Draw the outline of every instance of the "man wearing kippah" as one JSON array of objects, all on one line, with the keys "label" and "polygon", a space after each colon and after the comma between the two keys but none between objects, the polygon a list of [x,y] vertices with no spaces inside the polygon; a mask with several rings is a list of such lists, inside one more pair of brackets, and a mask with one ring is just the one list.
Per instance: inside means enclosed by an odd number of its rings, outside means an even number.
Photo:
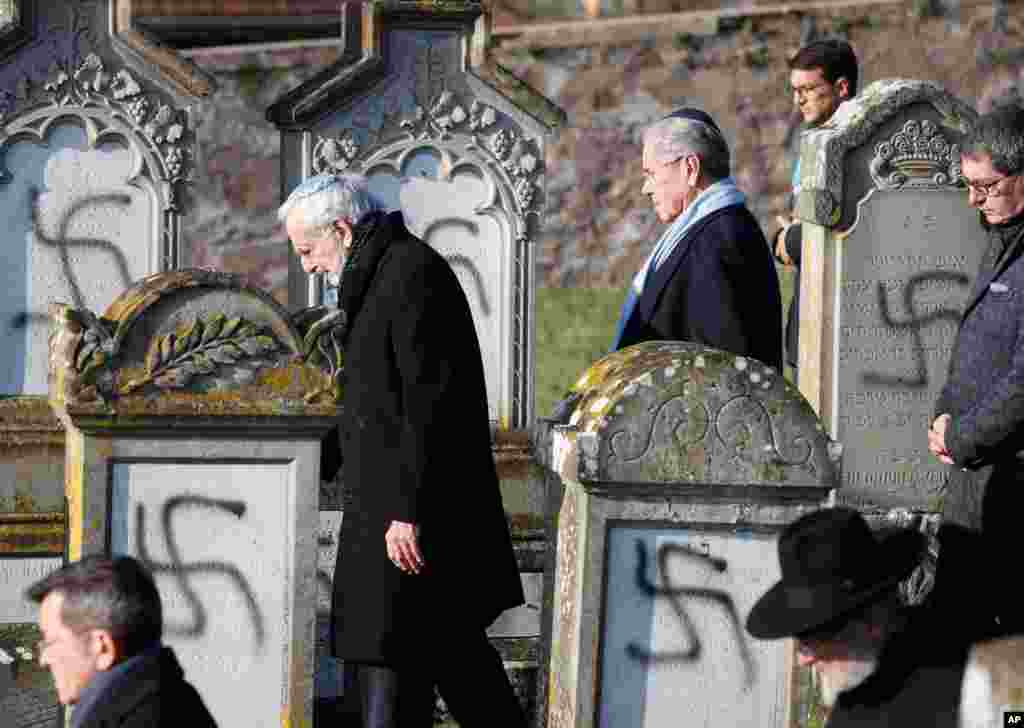
[{"label": "man wearing kippah", "polygon": [[632,282],[621,312],[612,351],[649,340],[675,340],[688,341],[756,359],[782,369],[781,300],[776,273],[766,239],[752,213],[745,207],[745,197],[730,177],[730,150],[718,126],[703,110],[684,107],[646,128],[643,137],[643,193],[649,196],[659,221],[669,225]]}]

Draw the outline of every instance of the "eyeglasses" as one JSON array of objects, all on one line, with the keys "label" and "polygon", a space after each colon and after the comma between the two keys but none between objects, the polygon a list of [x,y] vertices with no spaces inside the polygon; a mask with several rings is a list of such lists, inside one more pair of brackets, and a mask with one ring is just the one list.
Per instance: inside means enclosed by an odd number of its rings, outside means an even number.
[{"label": "eyeglasses", "polygon": [[799,98],[803,98],[808,96],[818,89],[827,87],[831,85],[827,83],[823,82],[804,86],[790,86],[789,89],[791,94],[796,96]]},{"label": "eyeglasses", "polygon": [[969,195],[972,191],[976,195],[984,198],[1002,196],[1003,192],[999,190],[999,185],[1004,181],[1019,175],[1008,175],[986,182],[973,182],[962,176],[961,178]]}]

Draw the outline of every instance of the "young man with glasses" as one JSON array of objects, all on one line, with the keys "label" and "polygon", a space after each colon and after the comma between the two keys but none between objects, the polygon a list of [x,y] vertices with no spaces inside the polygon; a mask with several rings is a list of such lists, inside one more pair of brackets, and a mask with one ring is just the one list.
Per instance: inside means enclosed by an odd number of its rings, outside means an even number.
[{"label": "young man with glasses", "polygon": [[958,533],[962,545],[940,554],[936,584],[951,611],[958,614],[970,640],[1024,632],[1024,610],[1005,580],[1004,560],[1019,550],[1019,516],[1024,510],[1024,248],[1024,109],[1001,109],[982,116],[961,143],[961,169],[969,204],[979,211],[979,222],[987,232],[988,244],[963,313],[950,361],[947,381],[937,401],[928,435],[930,452],[951,468],[943,504],[943,521],[949,531]]},{"label": "young man with glasses", "polygon": [[754,358],[781,370],[782,356],[781,325],[781,297],[770,251],[757,221],[745,205],[745,197],[730,176],[730,152],[724,136],[710,116],[697,108],[682,108],[654,123],[644,131],[642,157],[644,177],[642,193],[648,196],[659,220],[668,225],[633,281],[622,308],[612,351],[649,340],[687,341]]},{"label": "young man with glasses", "polygon": [[40,605],[39,624],[43,639],[38,646],[39,663],[51,670],[60,703],[73,706],[70,728],[147,728],[165,726],[188,726],[192,728],[217,728],[196,689],[184,680],[183,672],[172,650],[161,645],[162,625],[161,601],[153,579],[137,560],[124,556],[112,559],[93,556],[66,565],[27,589],[27,598]]},{"label": "young man with glasses", "polygon": [[[832,39],[813,42],[801,48],[788,62],[790,70],[790,87],[795,108],[801,114],[806,128],[818,127],[830,120],[841,104],[856,94],[858,81],[857,59],[851,46],[844,41]],[[776,258],[780,263],[796,266],[797,272],[794,283],[794,291],[787,318],[785,333],[786,364],[795,370],[798,365],[799,308],[800,292],[799,270],[802,240],[802,227],[793,217],[780,216],[776,219],[780,226],[772,240]],[[800,186],[800,167],[798,158],[792,172],[792,208]]]},{"label": "young man with glasses", "polygon": [[799,665],[813,668],[823,703],[830,709],[828,728],[903,726],[956,727],[961,683],[967,652],[963,643],[947,643],[927,607],[904,607],[899,587],[923,560],[926,540],[920,532],[907,529],[886,529],[875,534],[857,510],[839,507],[815,511],[790,524],[779,537],[778,548],[781,577],[755,604],[747,618],[747,631],[759,639],[795,638]]}]

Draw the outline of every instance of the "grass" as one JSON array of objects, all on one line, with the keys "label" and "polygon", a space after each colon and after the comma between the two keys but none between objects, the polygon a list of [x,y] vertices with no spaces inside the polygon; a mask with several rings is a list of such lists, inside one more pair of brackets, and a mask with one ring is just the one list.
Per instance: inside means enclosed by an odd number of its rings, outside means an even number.
[{"label": "grass", "polygon": [[[626,289],[550,288],[539,288],[536,297],[536,393],[535,404],[537,416],[546,416],[551,413],[554,405],[586,369],[608,352]],[[783,323],[791,301],[794,270],[787,266],[779,270],[783,304]]]}]

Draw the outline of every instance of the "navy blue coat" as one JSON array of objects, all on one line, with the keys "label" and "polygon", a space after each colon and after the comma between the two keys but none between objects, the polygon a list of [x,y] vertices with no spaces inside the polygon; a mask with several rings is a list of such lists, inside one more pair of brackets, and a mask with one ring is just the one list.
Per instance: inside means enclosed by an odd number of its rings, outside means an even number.
[{"label": "navy blue coat", "polygon": [[[950,414],[952,418],[944,440],[954,462],[943,503],[943,521],[982,532],[988,556],[964,570],[986,568],[986,560],[1018,551],[1019,514],[1024,512],[1024,330],[1024,214],[1011,222],[989,228],[989,244],[963,315],[951,357],[947,381],[936,403],[935,415]],[[1015,606],[1007,593],[1007,604],[995,607],[1004,622],[1015,617],[1017,626],[1024,626],[1018,602]],[[989,580],[998,593],[1002,578],[994,572]]]},{"label": "navy blue coat", "polygon": [[216,728],[216,724],[195,688],[185,681],[182,669],[172,649],[165,647],[157,654],[146,655],[127,673],[115,680],[80,724],[80,728],[159,728],[163,726],[186,726],[198,728]]},{"label": "navy blue coat", "polygon": [[671,255],[654,273],[636,304],[623,332],[620,348],[651,340],[673,340],[688,341],[756,359],[782,370],[782,305],[777,276],[771,252],[756,219],[744,205],[732,205],[716,211],[696,223],[679,243]]}]

